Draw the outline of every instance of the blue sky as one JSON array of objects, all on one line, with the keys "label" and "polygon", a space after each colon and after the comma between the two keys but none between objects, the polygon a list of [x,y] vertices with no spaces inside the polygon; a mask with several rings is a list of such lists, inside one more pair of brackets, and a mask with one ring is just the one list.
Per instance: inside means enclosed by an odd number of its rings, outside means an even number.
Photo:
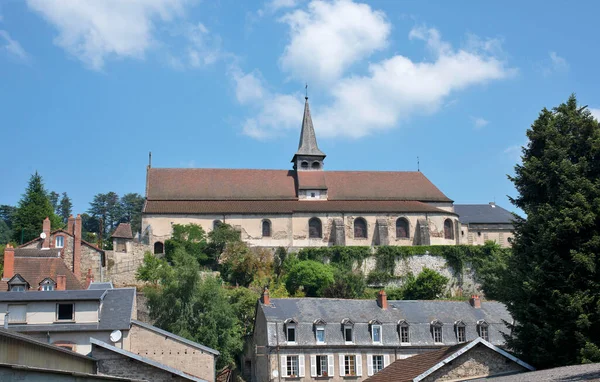
[{"label": "blue sky", "polygon": [[305,83],[309,84],[310,103],[320,147],[326,154],[326,170],[416,170],[419,156],[421,169],[443,192],[458,203],[486,203],[493,200],[512,210],[506,195],[516,194],[508,177],[520,155],[519,147],[526,142],[525,132],[543,106],[554,107],[575,91],[580,102],[600,116],[597,35],[598,1],[579,1],[576,6],[556,1],[449,2],[445,1],[312,1],[284,0],[254,1],[98,0],[10,1],[0,2],[0,126],[3,155],[1,170],[0,204],[17,204],[31,173],[40,171],[48,189],[70,194],[77,214],[85,211],[94,194],[107,191],[144,193],[148,151],[153,151],[153,167],[290,168],[299,137]]}]

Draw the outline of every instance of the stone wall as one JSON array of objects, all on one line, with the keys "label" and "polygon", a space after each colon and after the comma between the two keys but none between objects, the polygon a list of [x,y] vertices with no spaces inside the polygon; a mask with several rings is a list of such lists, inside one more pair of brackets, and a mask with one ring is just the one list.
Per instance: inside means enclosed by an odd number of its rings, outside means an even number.
[{"label": "stone wall", "polygon": [[136,271],[143,262],[144,255],[146,251],[152,252],[152,247],[141,243],[130,241],[130,243],[127,247],[128,252],[105,251],[107,260],[106,270],[104,276],[104,281],[111,281],[115,287],[120,287],[131,286],[142,287],[144,283],[137,280],[136,277]]},{"label": "stone wall", "polygon": [[189,379],[172,374],[169,372],[134,359],[125,356],[98,346],[93,346],[91,356],[98,360],[97,365],[97,373],[107,375],[134,379],[139,380],[146,380],[156,382],[189,382]]},{"label": "stone wall", "polygon": [[208,352],[197,348],[150,330],[142,326],[133,323],[129,333],[130,337],[130,351],[146,358],[152,359],[163,364],[208,381],[214,381],[215,377],[215,356]]},{"label": "stone wall", "polygon": [[480,344],[475,347],[427,377],[422,381],[427,382],[434,382],[453,381],[504,374],[524,372],[528,370],[482,344]]}]

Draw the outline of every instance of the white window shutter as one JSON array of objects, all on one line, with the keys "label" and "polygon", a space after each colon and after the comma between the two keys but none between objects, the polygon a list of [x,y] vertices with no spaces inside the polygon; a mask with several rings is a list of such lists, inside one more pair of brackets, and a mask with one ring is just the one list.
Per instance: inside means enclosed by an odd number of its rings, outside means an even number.
[{"label": "white window shutter", "polygon": [[299,377],[304,377],[305,375],[305,357],[304,355],[300,355],[298,356],[299,366]]},{"label": "white window shutter", "polygon": [[332,377],[333,375],[334,377],[334,358],[333,354],[329,354],[328,356],[327,354],[328,360],[328,376]]},{"label": "white window shutter", "polygon": [[311,377],[316,377],[317,375],[316,359],[316,355],[310,355],[310,359]]},{"label": "white window shutter", "polygon": [[373,355],[371,354],[367,354],[367,374],[368,376],[372,376],[373,374]]},{"label": "white window shutter", "polygon": [[384,355],[384,363],[383,367],[385,368],[385,367],[389,366],[390,362],[390,356],[391,355],[388,354]]},{"label": "white window shutter", "polygon": [[287,357],[284,355],[282,355],[281,358],[281,364],[282,376],[286,377],[287,375],[288,377],[287,364]]},{"label": "white window shutter", "polygon": [[358,376],[362,376],[362,358],[361,354],[356,354],[356,359],[355,357],[356,365],[356,375]]},{"label": "white window shutter", "polygon": [[339,366],[340,376],[345,376],[345,367],[344,356],[345,355],[341,354],[339,356]]}]

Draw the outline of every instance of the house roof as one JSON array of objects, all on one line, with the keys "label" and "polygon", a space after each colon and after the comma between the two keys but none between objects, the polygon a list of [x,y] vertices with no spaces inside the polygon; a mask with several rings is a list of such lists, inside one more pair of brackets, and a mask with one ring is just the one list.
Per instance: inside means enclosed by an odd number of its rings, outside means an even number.
[{"label": "house roof", "polygon": [[113,282],[94,282],[92,281],[89,285],[87,289],[90,290],[100,290],[113,289],[114,287],[112,283]]},{"label": "house roof", "polygon": [[131,227],[130,223],[120,223],[115,230],[111,237],[116,238],[133,239],[133,236]]},{"label": "house roof", "polygon": [[13,370],[21,370],[27,372],[29,376],[33,377],[33,373],[48,374],[54,374],[72,376],[73,378],[69,380],[80,380],[91,381],[104,380],[108,381],[131,382],[147,382],[147,380],[134,379],[130,378],[117,377],[99,374],[93,374],[53,369],[34,367],[4,363],[0,363],[0,368],[9,368]]},{"label": "house roof", "polygon": [[412,213],[420,213],[424,212],[451,215],[455,215],[422,202],[412,201],[301,201],[193,201],[154,201],[148,200],[143,211],[147,214],[174,214],[207,213],[219,214],[224,213],[259,214],[278,214],[332,212],[352,212],[359,213],[363,212]]},{"label": "house roof", "polygon": [[[149,168],[148,173],[148,188],[147,197],[148,201],[198,201],[219,200],[223,201],[270,200],[297,200],[295,172],[286,170],[226,169],[191,169]],[[420,172],[338,171],[322,171],[328,191],[328,201],[371,200],[421,201],[428,202],[452,202]]]},{"label": "house roof", "polygon": [[216,356],[220,355],[220,352],[216,350],[200,344],[196,342],[181,337],[169,332],[148,324],[137,320],[132,320],[132,325],[137,325],[144,328],[162,335],[173,339],[186,344],[193,347],[210,353]]},{"label": "house roof", "polygon": [[533,367],[481,338],[478,338],[470,342],[459,344],[449,347],[444,347],[438,350],[431,351],[420,354],[404,359],[397,360],[390,365],[366,380],[365,382],[417,382],[421,381],[450,362],[464,354],[478,345],[485,346],[495,352],[529,370],[534,370]]},{"label": "house roof", "polygon": [[482,301],[480,309],[473,308],[467,301],[419,300],[388,301],[388,309],[384,310],[380,308],[375,300],[356,300],[317,298],[300,298],[278,299],[272,298],[269,305],[258,303],[267,321],[269,346],[286,345],[283,323],[288,319],[294,319],[297,323],[297,343],[303,345],[315,345],[314,322],[320,319],[326,322],[325,331],[328,345],[345,345],[341,329],[342,320],[349,319],[354,323],[354,341],[357,346],[372,346],[369,328],[369,321],[376,320],[382,323],[382,342],[384,346],[399,346],[398,323],[402,319],[410,325],[410,346],[436,346],[431,336],[430,325],[432,321],[437,320],[443,324],[442,329],[444,344],[449,345],[457,343],[454,327],[455,322],[460,320],[465,323],[466,335],[467,340],[478,338],[477,323],[483,321],[488,324],[489,339],[492,343],[500,345],[504,344],[503,332],[508,332],[504,322],[513,320],[503,304],[492,301]]},{"label": "house roof", "polygon": [[198,382],[205,382],[207,381],[190,375],[183,372],[182,371],[163,364],[150,359],[125,350],[121,349],[98,340],[94,338],[90,338],[90,344],[101,347],[105,349],[122,355],[132,359],[163,370],[188,380]]},{"label": "house roof", "polygon": [[[104,253],[104,250],[103,250],[99,248],[95,245],[88,242],[82,239],[81,240],[82,244],[83,244],[99,252]],[[18,246],[17,249],[20,249],[25,247],[35,242],[44,240],[39,237]],[[74,238],[74,235],[73,235],[66,231],[61,229],[50,232],[52,233],[51,234],[51,235],[58,234],[56,233],[61,233],[69,236]]]},{"label": "house roof", "polygon": [[[48,250],[30,249],[15,249],[14,268],[14,274],[18,274],[28,282],[32,288],[36,288],[44,279],[49,278],[56,282],[59,275],[64,275],[66,279],[66,290],[78,290],[83,289],[82,285],[72,271],[67,267],[62,258],[58,257],[42,257],[41,255],[55,253],[52,249]],[[1,279],[0,282],[0,291],[8,291],[8,280]],[[35,256],[21,257],[21,252],[34,253],[35,251],[39,252],[41,256]]]},{"label": "house roof", "polygon": [[308,97],[305,97],[305,104],[302,125],[298,148],[298,149],[295,155],[310,156],[315,156],[324,157],[326,156],[318,147],[315,133],[312,120],[308,101]]},{"label": "house roof", "polygon": [[[600,380],[600,363],[594,363],[592,364],[586,364],[562,367],[548,369],[518,374],[496,377],[491,380],[494,382],[565,382],[588,381],[596,381]],[[483,382],[484,379],[475,379],[471,382],[479,381]]]},{"label": "house roof", "polygon": [[24,258],[22,257],[43,258],[56,258],[60,257],[61,249],[59,248],[50,248],[46,249],[36,248],[15,248],[14,251],[15,257]]},{"label": "house roof", "polygon": [[44,351],[54,352],[58,352],[66,354],[73,357],[87,360],[91,362],[96,361],[92,358],[63,348],[36,340],[29,336],[10,331],[0,328],[0,337],[10,338],[10,339],[34,345],[45,349]]},{"label": "house roof", "polygon": [[515,216],[509,211],[495,204],[454,204],[454,210],[459,216],[461,224],[477,223],[488,224],[512,224]]}]

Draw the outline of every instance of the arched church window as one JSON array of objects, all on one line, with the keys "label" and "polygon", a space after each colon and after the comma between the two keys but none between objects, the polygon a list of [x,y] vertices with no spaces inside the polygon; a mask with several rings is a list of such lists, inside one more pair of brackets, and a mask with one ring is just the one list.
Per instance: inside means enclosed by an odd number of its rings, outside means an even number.
[{"label": "arched church window", "polygon": [[367,225],[366,221],[362,218],[358,218],[354,220],[354,238],[367,238]]},{"label": "arched church window", "polygon": [[321,238],[322,236],[322,224],[320,219],[315,217],[314,217],[309,220],[309,238]]},{"label": "arched church window", "polygon": [[155,242],[154,245],[154,254],[160,254],[164,253],[164,244],[161,242]]},{"label": "arched church window", "polygon": [[301,168],[304,169],[308,169],[309,165],[307,161],[303,161],[302,163],[301,161]]},{"label": "arched church window", "polygon": [[270,237],[271,235],[271,222],[268,220],[263,220],[262,223],[262,236],[265,237]]},{"label": "arched church window", "polygon": [[408,221],[404,218],[398,218],[396,222],[396,238],[408,238],[410,237],[409,232],[409,225]]},{"label": "arched church window", "polygon": [[313,168],[311,169],[319,169],[320,167],[320,163],[318,161],[314,161],[316,162],[313,162],[311,167]]},{"label": "arched church window", "polygon": [[444,238],[447,239],[454,239],[453,226],[452,220],[450,219],[446,219],[444,222]]},{"label": "arched church window", "polygon": [[214,220],[213,223],[213,230],[217,229],[222,223],[220,220]]}]

